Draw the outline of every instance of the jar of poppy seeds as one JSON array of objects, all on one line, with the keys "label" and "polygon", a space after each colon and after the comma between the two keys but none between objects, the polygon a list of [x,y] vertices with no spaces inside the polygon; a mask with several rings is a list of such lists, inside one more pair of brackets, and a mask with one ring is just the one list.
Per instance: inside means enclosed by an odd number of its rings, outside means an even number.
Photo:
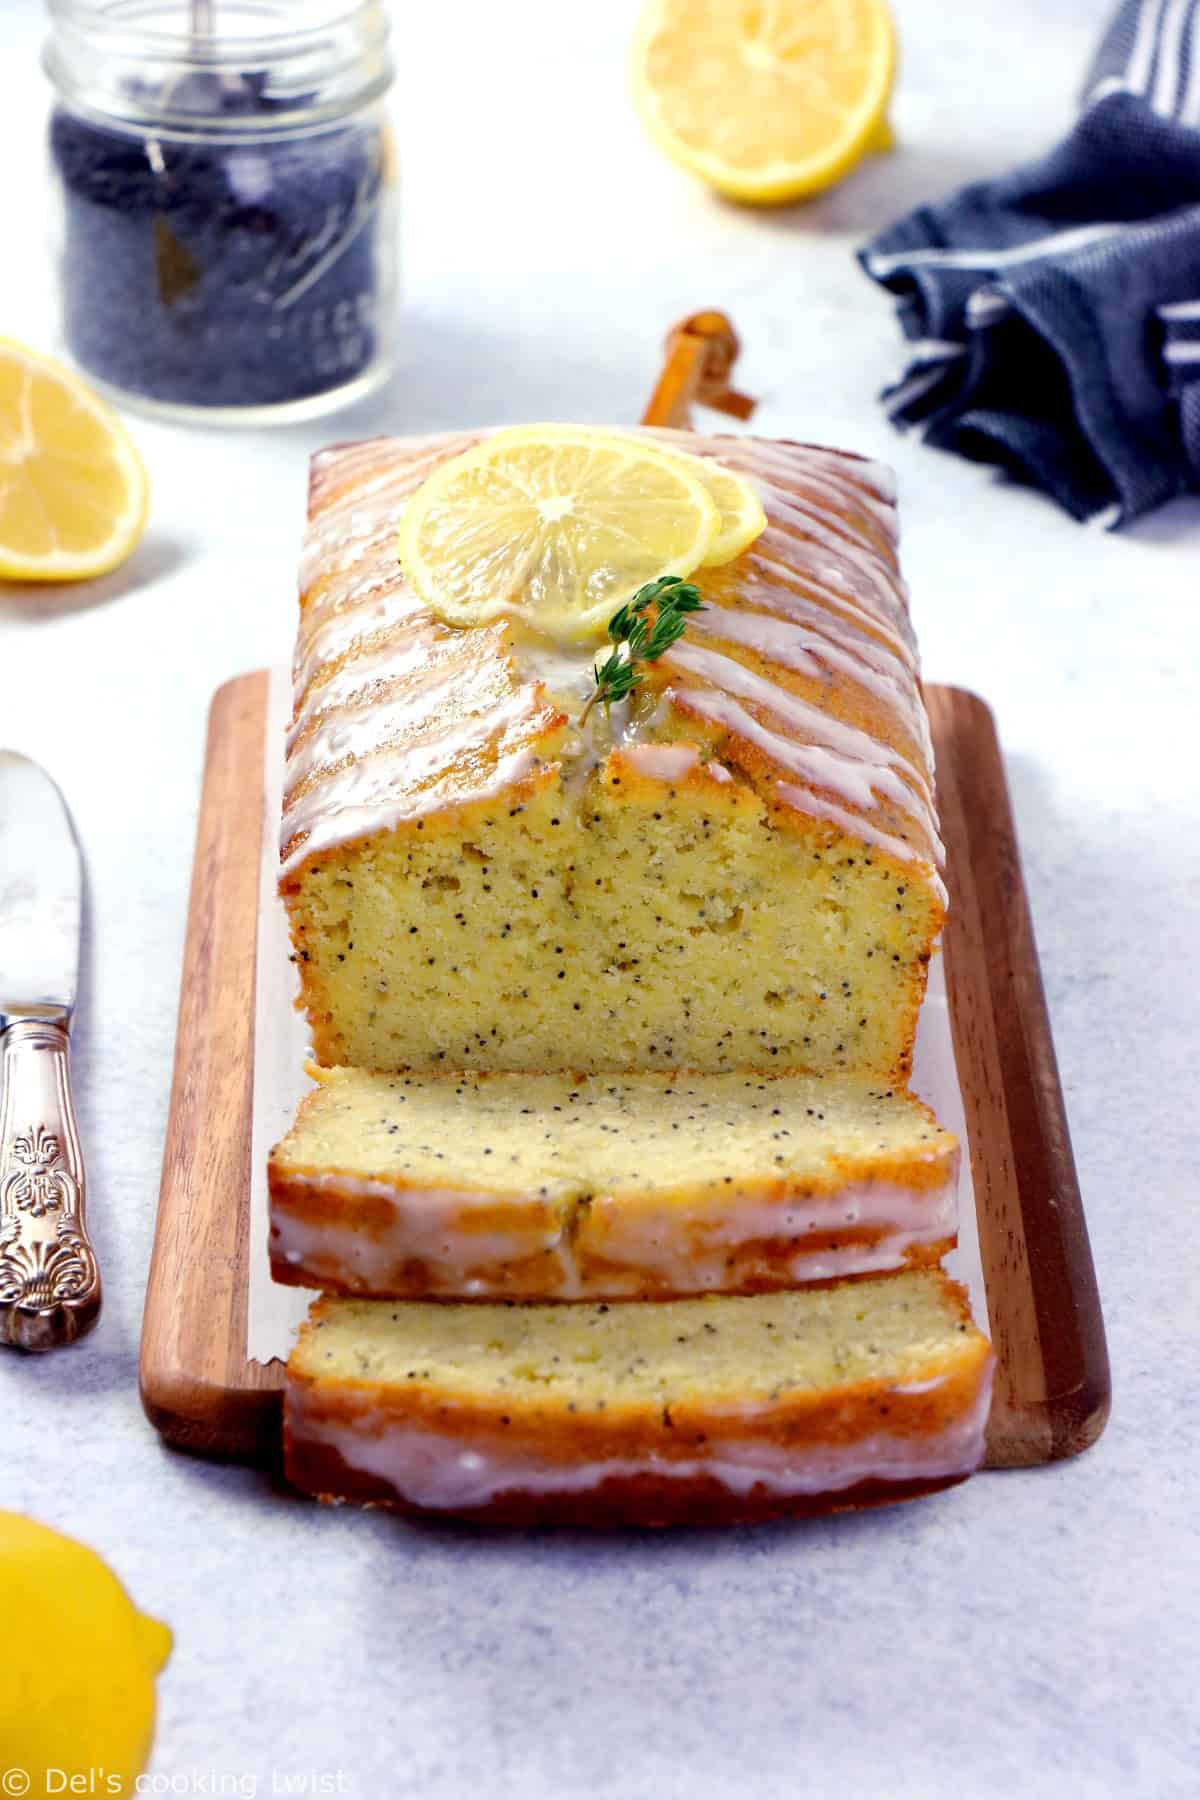
[{"label": "jar of poppy seeds", "polygon": [[59,205],[57,235],[62,335],[66,350],[83,371],[115,397],[168,416],[214,423],[264,423],[309,416],[356,398],[386,375],[392,348],[396,217],[394,154],[383,101],[391,80],[387,18],[380,0],[50,0],[51,28],[44,64],[57,92],[48,142]]}]

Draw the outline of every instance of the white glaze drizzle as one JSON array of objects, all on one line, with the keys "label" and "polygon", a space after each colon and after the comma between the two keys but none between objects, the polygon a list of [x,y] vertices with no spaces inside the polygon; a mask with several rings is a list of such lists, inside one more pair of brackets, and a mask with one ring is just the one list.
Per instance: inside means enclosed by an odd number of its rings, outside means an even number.
[{"label": "white glaze drizzle", "polygon": [[327,685],[328,674],[349,651],[376,641],[387,643],[389,634],[401,623],[416,618],[428,620],[428,611],[415,592],[404,586],[381,589],[381,577],[373,575],[369,583],[365,582],[366,598],[351,598],[343,610],[320,615],[322,622],[299,639],[294,668],[294,696],[300,702],[308,685],[324,676]]},{"label": "white glaze drizzle", "polygon": [[[928,802],[913,792],[887,764],[861,761],[827,745],[799,743],[765,726],[728,692],[690,688],[674,690],[676,702],[688,711],[721,726],[756,745],[774,763],[801,777],[802,788],[792,788],[793,795],[811,789],[831,791],[847,807],[870,815],[883,797],[927,831],[936,857],[944,854]],[[886,834],[868,817],[854,819],[854,834],[866,843],[876,842],[882,848],[885,835],[895,842],[895,834]],[[907,859],[920,858],[921,852],[910,846],[906,849]]]},{"label": "white glaze drizzle", "polygon": [[[679,1294],[716,1292],[730,1286],[730,1254],[736,1251],[738,1279],[771,1279],[781,1286],[900,1269],[909,1251],[954,1238],[957,1224],[957,1158],[941,1182],[922,1188],[875,1180],[849,1182],[833,1193],[766,1198],[720,1189],[689,1196],[688,1205],[631,1203],[620,1195],[595,1195],[587,1207],[568,1197],[529,1202],[522,1211],[519,1197],[414,1187],[336,1172],[291,1176],[270,1202],[273,1251],[319,1287],[331,1282],[352,1292],[389,1297],[402,1272],[415,1261],[423,1266],[423,1295],[504,1298],[514,1294],[515,1265],[539,1255],[537,1298],[631,1299],[659,1289]],[[304,1195],[323,1194],[334,1204],[315,1219],[306,1212]],[[807,1238],[841,1233],[840,1243],[813,1247]],[[508,1202],[507,1226],[493,1223],[498,1200]],[[371,1201],[371,1231],[364,1231],[360,1202]],[[477,1228],[481,1211],[490,1217],[487,1231]]]},{"label": "white glaze drizzle", "polygon": [[[655,707],[621,705],[583,733],[556,734],[555,704],[576,719],[591,691],[594,648],[566,653],[510,637],[463,670],[460,690],[439,655],[443,632],[404,581],[395,557],[395,535],[404,503],[438,463],[480,441],[474,432],[431,439],[380,440],[323,454],[313,463],[313,507],[301,579],[310,592],[296,654],[296,710],[291,733],[283,836],[287,876],[314,854],[397,824],[444,803],[458,761],[455,798],[491,798],[553,754],[562,759],[560,778],[576,794],[613,746],[637,751],[637,765],[666,781],[694,763],[692,749],[668,743],[673,709],[669,691]],[[734,438],[705,439],[656,432],[651,435],[744,473],[760,491],[769,520],[767,531],[738,564],[738,596],[755,611],[714,605],[689,642],[676,648],[679,667],[716,685],[679,691],[687,709],[751,738],[792,779],[778,784],[789,805],[815,812],[840,823],[865,842],[921,862],[921,852],[875,821],[880,805],[888,802],[913,820],[939,854],[929,789],[929,730],[919,696],[905,592],[894,560],[895,519],[891,479],[878,465],[817,448]],[[766,661],[824,681],[833,668],[869,692],[921,754],[918,760],[835,718],[738,661],[694,642],[707,634],[752,649]],[[731,779],[714,760],[706,765],[716,781]],[[773,732],[757,713],[779,722]]]},{"label": "white glaze drizzle", "polygon": [[749,579],[747,593],[758,603],[756,588],[758,581],[768,582],[777,598],[770,609],[787,615],[787,597],[793,597],[790,584],[801,583],[810,601],[819,594],[819,605],[834,619],[840,610],[852,623],[877,635],[897,656],[916,669],[916,653],[911,631],[896,629],[885,614],[881,613],[873,596],[851,588],[834,560],[807,555],[796,540],[781,544],[764,536],[755,550],[754,564],[759,573]]},{"label": "white glaze drizzle", "polygon": [[[862,819],[804,785],[779,781],[775,788],[776,798],[800,813],[823,818],[868,845],[873,845],[903,861],[924,862],[915,849],[903,840],[876,827],[864,832]],[[944,866],[944,845],[936,839],[937,867],[931,870],[925,864],[925,873],[942,907],[948,907],[948,892],[938,870]]]},{"label": "white glaze drizzle", "polygon": [[700,756],[697,747],[691,744],[671,744],[643,743],[631,745],[625,752],[627,760],[641,773],[666,783],[679,782],[700,765]]},{"label": "white glaze drizzle", "polygon": [[[335,780],[325,780],[297,800],[288,802],[284,832],[285,841],[299,840],[281,861],[281,878],[286,879],[310,857],[335,846],[437,811],[445,803],[442,791],[432,783],[400,803],[393,798],[403,767],[421,766],[422,774],[452,771],[456,758],[464,751],[479,747],[479,738],[466,730],[440,737],[432,749],[428,741],[388,757],[377,757],[342,768]],[[535,750],[527,746],[497,757],[488,774],[476,777],[471,788],[472,800],[496,797],[526,778],[540,763]]]},{"label": "white glaze drizzle", "polygon": [[359,653],[336,669],[313,691],[310,703],[288,729],[288,751],[301,741],[316,723],[339,710],[373,704],[383,689],[392,687],[415,676],[417,686],[427,687],[431,672],[439,667],[435,649],[438,639],[435,629],[423,622],[423,628],[364,642]]},{"label": "white glaze drizzle", "polygon": [[[272,1196],[270,1212],[272,1246],[276,1255],[320,1280],[330,1277],[360,1292],[384,1294],[397,1266],[416,1260],[427,1268],[432,1292],[462,1292],[484,1272],[497,1273],[532,1256],[558,1252],[565,1239],[568,1202],[548,1200],[509,1208],[507,1228],[495,1224],[496,1197],[452,1189],[401,1189],[386,1180],[350,1177],[338,1171],[290,1177],[286,1189]],[[303,1215],[303,1194],[327,1195],[339,1208],[316,1219]],[[390,1214],[382,1225],[373,1206],[371,1231],[365,1231],[357,1202],[383,1200]],[[478,1227],[481,1212],[490,1218],[486,1231]]]},{"label": "white glaze drizzle", "polygon": [[[895,543],[894,479],[882,466],[811,447],[750,438],[681,439],[679,433],[655,432],[651,435],[717,461],[749,478],[758,491],[768,515],[768,529],[754,548],[754,560],[773,565],[786,576],[813,579],[825,599],[836,596],[915,665],[915,645],[908,613],[907,592],[892,556],[880,552],[878,538]],[[851,467],[872,472],[887,489],[886,496],[844,477]],[[854,512],[868,512],[876,525],[875,537],[855,527]],[[819,502],[815,509],[808,499],[810,492]]]},{"label": "white glaze drizzle", "polygon": [[732,658],[694,643],[680,641],[661,659],[665,665],[698,676],[721,691],[745,699],[769,712],[796,732],[852,761],[905,772],[916,791],[908,796],[909,806],[914,798],[924,801],[923,823],[933,829],[932,793],[928,778],[916,762],[869,733],[838,719],[828,708],[819,707],[762,676]]},{"label": "white glaze drizzle", "polygon": [[830,670],[838,670],[896,710],[921,749],[927,764],[932,765],[932,750],[927,715],[910,672],[877,640],[842,637],[840,642],[829,630],[828,615],[813,609],[823,619],[824,631],[768,614],[709,604],[689,618],[688,633],[691,638],[712,636],[745,647],[782,667],[816,680],[826,681]]},{"label": "white glaze drizzle", "polygon": [[[485,1439],[466,1440],[449,1414],[445,1429],[412,1423],[362,1401],[353,1418],[332,1419],[322,1410],[320,1398],[296,1384],[289,1390],[288,1419],[291,1440],[335,1449],[349,1468],[378,1477],[412,1506],[453,1513],[487,1505],[507,1492],[587,1495],[608,1479],[646,1475],[669,1481],[715,1480],[739,1498],[759,1489],[780,1497],[813,1497],[840,1492],[870,1480],[901,1482],[967,1475],[982,1463],[992,1387],[992,1363],[987,1364],[970,1404],[939,1431],[904,1435],[902,1430],[882,1431],[847,1442],[835,1440],[789,1448],[770,1441],[772,1404],[747,1402],[739,1411],[742,1421],[753,1417],[761,1434],[750,1438],[721,1430],[720,1417],[712,1418],[702,1450],[689,1443],[684,1454],[664,1427],[660,1446],[638,1457],[598,1459],[571,1453],[569,1432],[560,1457],[553,1460],[518,1446],[498,1446],[495,1430]],[[890,1390],[903,1402],[904,1385]]]},{"label": "white glaze drizzle", "polygon": [[[457,690],[462,673],[453,669],[436,677],[427,674],[419,683],[370,699],[367,705],[329,713],[288,758],[289,801],[312,776],[327,773],[352,759],[382,754],[387,747],[420,742],[428,746],[425,770],[431,773],[442,764],[443,747],[448,745],[457,751],[468,750],[490,734],[492,727],[525,710],[517,695],[508,705],[505,718],[494,715],[469,720],[451,734],[437,723],[436,713],[440,703],[449,701]],[[406,768],[416,768],[411,756],[406,752]],[[293,829],[301,829],[298,811],[293,818]]]},{"label": "white glaze drizzle", "polygon": [[511,641],[510,654],[520,680],[542,685],[548,696],[572,707],[576,713],[583,707],[594,685],[593,665],[602,652],[593,647],[566,648],[535,638],[524,636]]}]

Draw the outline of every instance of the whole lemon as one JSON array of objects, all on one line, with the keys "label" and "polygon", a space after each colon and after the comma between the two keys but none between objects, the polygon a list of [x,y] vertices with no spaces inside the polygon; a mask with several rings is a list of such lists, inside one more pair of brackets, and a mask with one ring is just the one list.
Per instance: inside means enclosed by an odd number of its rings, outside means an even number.
[{"label": "whole lemon", "polygon": [[0,1511],[0,1608],[4,1641],[0,1686],[0,1792],[39,1799],[48,1794],[130,1795],[150,1753],[155,1721],[155,1678],[171,1652],[171,1633],[165,1625],[139,1612],[114,1574],[93,1550],[23,1515]]}]

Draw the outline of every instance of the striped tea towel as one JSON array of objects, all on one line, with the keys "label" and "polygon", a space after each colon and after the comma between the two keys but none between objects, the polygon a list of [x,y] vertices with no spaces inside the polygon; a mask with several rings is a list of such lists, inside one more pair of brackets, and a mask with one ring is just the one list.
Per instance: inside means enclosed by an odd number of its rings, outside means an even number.
[{"label": "striped tea towel", "polygon": [[910,357],[904,376],[882,396],[895,424],[916,427],[934,445],[998,465],[1044,489],[1077,519],[1113,528],[1200,484],[1200,0],[1126,0],[1104,37],[1086,82],[1080,119],[1053,153],[996,180],[969,185],[938,204],[921,207],[878,236],[859,256],[867,272],[895,295]]}]

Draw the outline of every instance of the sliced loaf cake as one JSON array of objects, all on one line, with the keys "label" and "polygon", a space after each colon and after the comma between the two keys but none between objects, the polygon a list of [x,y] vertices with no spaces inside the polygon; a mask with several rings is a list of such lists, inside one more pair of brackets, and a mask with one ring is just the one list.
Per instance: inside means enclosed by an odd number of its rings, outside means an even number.
[{"label": "sliced loaf cake", "polygon": [[290,1132],[270,1156],[271,1252],[275,1279],[332,1292],[404,1298],[658,1298],[702,1292],[751,1292],[937,1260],[954,1242],[958,1144],[919,1100],[861,1077],[649,1074],[624,1076],[481,1074],[405,1076],[336,1069],[321,1071]]},{"label": "sliced loaf cake", "polygon": [[971,1322],[963,1290],[929,1269],[772,1295],[607,1305],[463,1305],[334,1300],[316,1302],[289,1364],[285,1404],[286,1471],[293,1484],[322,1498],[511,1523],[633,1524],[723,1523],[899,1499],[959,1481],[982,1460],[992,1369],[991,1349]]}]

